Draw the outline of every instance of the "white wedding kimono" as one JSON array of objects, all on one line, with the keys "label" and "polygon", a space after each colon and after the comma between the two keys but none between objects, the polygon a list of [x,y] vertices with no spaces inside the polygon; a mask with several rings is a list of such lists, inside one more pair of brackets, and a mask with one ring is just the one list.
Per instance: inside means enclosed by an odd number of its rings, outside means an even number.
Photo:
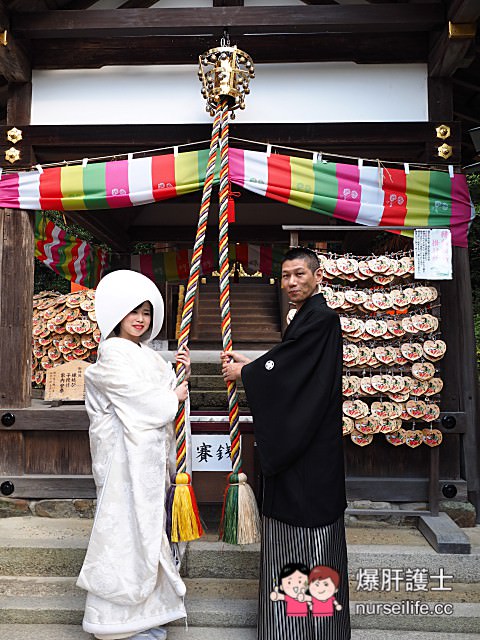
[{"label": "white wedding kimono", "polygon": [[186,590],[174,561],[165,529],[165,494],[170,482],[170,474],[175,474],[175,457],[174,418],[179,404],[175,392],[175,376],[172,366],[150,347],[121,338],[111,337],[99,345],[98,361],[86,370],[86,408],[90,418],[90,439],[93,474],[97,489],[97,511],[86,556],[77,585],[88,591],[83,626],[84,630],[99,637],[124,637],[186,616],[183,598]]}]

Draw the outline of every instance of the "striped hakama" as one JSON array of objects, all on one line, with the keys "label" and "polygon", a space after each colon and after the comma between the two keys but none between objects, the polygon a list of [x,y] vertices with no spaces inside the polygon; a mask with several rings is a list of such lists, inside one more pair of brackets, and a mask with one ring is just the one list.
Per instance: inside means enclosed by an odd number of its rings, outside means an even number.
[{"label": "striped hakama", "polygon": [[[347,559],[343,513],[340,518],[332,524],[315,528],[297,527],[263,516],[258,625],[258,640],[349,640],[351,636],[350,628]],[[340,583],[335,598],[342,607],[340,611],[334,610],[333,616],[313,616],[310,611],[305,617],[286,615],[286,601],[271,601],[270,595],[274,588],[279,586],[279,575],[283,567],[292,563],[302,563],[310,569],[319,565],[324,565],[336,570],[340,576]]]}]

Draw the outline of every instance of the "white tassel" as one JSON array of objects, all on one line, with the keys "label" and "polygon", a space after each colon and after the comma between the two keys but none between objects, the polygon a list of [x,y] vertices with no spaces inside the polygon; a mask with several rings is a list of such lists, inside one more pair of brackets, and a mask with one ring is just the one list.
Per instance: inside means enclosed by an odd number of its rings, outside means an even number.
[{"label": "white tassel", "polygon": [[247,483],[247,477],[244,473],[240,473],[238,477],[239,482],[238,493],[238,519],[237,544],[249,544],[259,542],[261,533],[261,523],[255,496],[252,489]]}]

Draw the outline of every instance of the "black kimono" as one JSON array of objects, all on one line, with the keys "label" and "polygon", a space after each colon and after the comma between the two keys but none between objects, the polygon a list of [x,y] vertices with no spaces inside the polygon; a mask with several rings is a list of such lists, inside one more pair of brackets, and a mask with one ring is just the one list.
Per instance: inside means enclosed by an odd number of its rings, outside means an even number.
[{"label": "black kimono", "polygon": [[[306,300],[287,329],[282,342],[264,355],[242,368],[242,378],[254,422],[255,435],[264,478],[263,518],[257,640],[350,640],[350,628],[347,559],[343,513],[346,507],[342,435],[342,342],[339,316],[328,308],[323,295],[317,294]],[[329,607],[331,612],[318,615],[315,602],[310,595],[308,577],[313,568],[332,568],[338,577],[338,587],[327,603],[320,602],[321,607]],[[293,589],[285,576],[293,571],[302,585]]]},{"label": "black kimono", "polygon": [[242,369],[242,378],[254,422],[255,436],[264,479],[263,515],[300,527],[316,527],[332,523],[338,519],[346,507],[342,435],[342,341],[339,316],[328,307],[322,294],[317,294],[306,300],[289,325],[281,343]]}]

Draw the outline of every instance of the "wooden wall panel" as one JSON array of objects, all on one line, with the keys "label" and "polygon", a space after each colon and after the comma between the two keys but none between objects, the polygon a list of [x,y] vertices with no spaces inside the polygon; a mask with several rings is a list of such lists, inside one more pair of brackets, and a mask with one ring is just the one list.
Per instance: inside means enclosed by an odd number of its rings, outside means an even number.
[{"label": "wooden wall panel", "polygon": [[346,475],[360,477],[428,477],[429,463],[429,448],[423,445],[414,450],[404,445],[396,447],[390,444],[382,437],[377,435],[371,444],[365,447],[356,446],[349,438],[344,438],[344,443],[346,462]]},{"label": "wooden wall panel", "polygon": [[24,440],[23,433],[19,431],[5,432],[7,431],[0,431],[0,474],[16,474],[14,475],[23,474],[24,464]]},{"label": "wooden wall panel", "polygon": [[91,461],[89,449],[88,432],[62,432],[58,433],[52,432],[28,431],[24,433],[25,439],[25,474],[71,474],[76,475],[91,474]]}]

